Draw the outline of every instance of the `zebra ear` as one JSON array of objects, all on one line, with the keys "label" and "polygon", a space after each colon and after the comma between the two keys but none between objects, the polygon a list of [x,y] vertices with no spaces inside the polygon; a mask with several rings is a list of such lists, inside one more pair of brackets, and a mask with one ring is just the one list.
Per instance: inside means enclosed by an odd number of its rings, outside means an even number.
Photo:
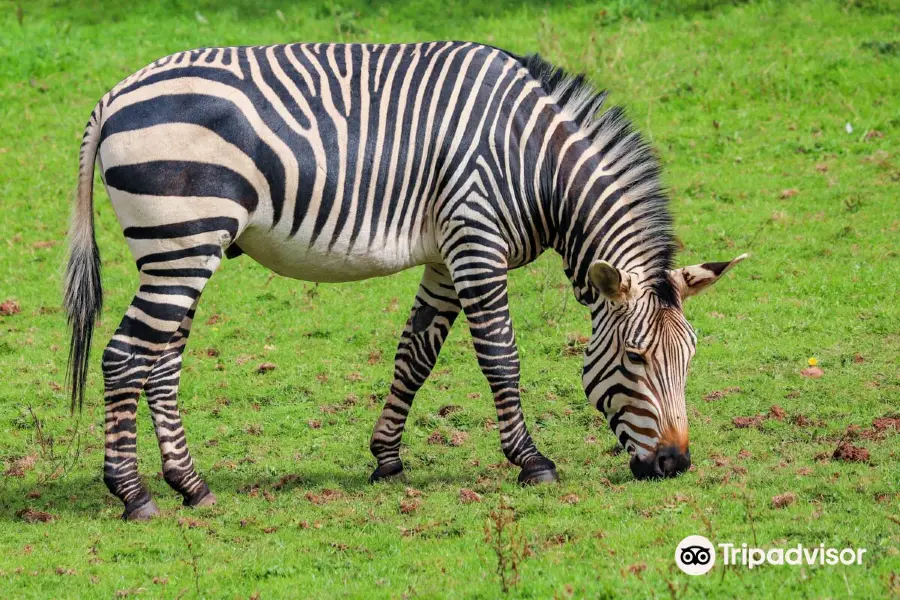
[{"label": "zebra ear", "polygon": [[670,277],[678,290],[682,299],[692,296],[702,291],[717,281],[734,266],[749,256],[745,253],[728,262],[715,262],[689,266],[669,272]]},{"label": "zebra ear", "polygon": [[613,302],[626,302],[634,296],[637,287],[633,282],[633,277],[630,273],[618,269],[606,261],[599,260],[592,263],[589,268],[588,277],[591,284],[605,298]]}]

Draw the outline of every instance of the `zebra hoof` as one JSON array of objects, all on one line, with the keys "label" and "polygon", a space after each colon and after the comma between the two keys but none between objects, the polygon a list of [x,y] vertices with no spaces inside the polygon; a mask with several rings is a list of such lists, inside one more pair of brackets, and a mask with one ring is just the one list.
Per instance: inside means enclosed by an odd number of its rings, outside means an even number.
[{"label": "zebra hoof", "polygon": [[405,476],[403,470],[403,464],[399,462],[384,465],[380,465],[374,470],[369,479],[369,483],[375,483],[381,481],[386,481],[405,480]]},{"label": "zebra hoof", "polygon": [[129,521],[147,521],[159,514],[159,510],[154,501],[151,499],[142,505],[135,508],[130,509],[126,506],[125,511],[122,516],[123,519]]},{"label": "zebra hoof", "polygon": [[217,502],[217,497],[213,493],[209,492],[198,500],[194,501],[190,501],[186,499],[184,503],[185,506],[197,507],[214,506]]},{"label": "zebra hoof", "polygon": [[555,468],[555,464],[548,459],[543,459],[523,468],[518,477],[519,484],[524,486],[531,485],[553,483],[558,482],[559,478]]}]

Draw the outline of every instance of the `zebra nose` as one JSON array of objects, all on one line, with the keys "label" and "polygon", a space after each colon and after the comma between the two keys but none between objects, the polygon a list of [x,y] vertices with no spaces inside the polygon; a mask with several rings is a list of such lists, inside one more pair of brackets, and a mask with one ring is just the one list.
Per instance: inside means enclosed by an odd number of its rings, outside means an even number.
[{"label": "zebra nose", "polygon": [[686,471],[691,465],[690,453],[689,449],[682,453],[675,446],[662,446],[657,453],[656,460],[657,470],[665,477],[672,477]]},{"label": "zebra nose", "polygon": [[686,471],[690,466],[691,462],[689,449],[682,452],[674,446],[660,446],[655,453],[644,458],[632,457],[630,467],[636,479],[648,479],[672,477]]}]

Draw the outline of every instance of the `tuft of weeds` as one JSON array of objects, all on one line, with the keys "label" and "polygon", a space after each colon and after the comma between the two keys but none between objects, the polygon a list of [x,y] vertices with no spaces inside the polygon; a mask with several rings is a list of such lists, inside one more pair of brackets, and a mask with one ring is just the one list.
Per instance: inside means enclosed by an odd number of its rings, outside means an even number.
[{"label": "tuft of weeds", "polygon": [[529,549],[527,541],[517,522],[514,509],[506,503],[506,499],[502,498],[497,508],[491,511],[484,527],[484,541],[491,548],[497,559],[496,572],[500,581],[501,590],[505,595],[520,582],[520,569],[522,562],[529,554]]}]

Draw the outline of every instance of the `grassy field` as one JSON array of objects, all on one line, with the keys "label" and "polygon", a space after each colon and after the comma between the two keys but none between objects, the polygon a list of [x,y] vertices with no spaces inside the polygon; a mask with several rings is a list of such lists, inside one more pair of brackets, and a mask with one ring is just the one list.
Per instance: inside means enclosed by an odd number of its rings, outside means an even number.
[{"label": "grassy field", "polygon": [[[337,3],[173,1],[154,3],[33,0],[0,4],[0,442],[0,597],[494,597],[501,593],[496,551],[484,534],[492,513],[515,517],[506,529],[522,557],[513,597],[883,597],[900,595],[900,436],[887,417],[900,415],[900,313],[898,247],[900,236],[900,10],[893,0],[746,3],[695,1],[567,3],[444,1]],[[580,337],[589,334],[588,314],[573,298],[555,255],[512,274],[512,302],[523,364],[523,402],[537,445],[560,466],[561,484],[520,490],[500,451],[493,406],[462,320],[452,333],[433,377],[417,398],[404,441],[408,482],[371,486],[368,438],[391,380],[393,352],[421,273],[353,284],[317,286],[274,276],[245,256],[225,263],[204,293],[185,363],[180,399],[195,460],[220,503],[200,511],[183,508],[163,480],[146,405],[140,408],[139,434],[142,471],[163,515],[149,523],[125,523],[101,479],[103,407],[99,355],[135,291],[137,274],[102,186],[97,193],[97,226],[108,297],[96,341],[84,414],[71,419],[64,384],[67,336],[60,301],[64,240],[82,129],[96,100],[121,78],[159,56],[189,47],[298,41],[408,41],[463,38],[543,55],[608,87],[654,144],[665,162],[684,264],[752,255],[713,290],[690,301],[686,311],[701,338],[687,390],[694,470],[672,481],[635,482],[601,415],[587,406],[580,384]],[[688,534],[767,548],[798,544],[866,548],[865,566],[723,568],[696,579],[681,573],[672,560],[677,543]],[[868,460],[848,461],[831,457],[842,440],[868,451]],[[813,357],[824,374],[818,379],[801,374]],[[481,501],[461,502],[462,489],[473,489]],[[439,408],[452,404],[463,409],[440,417]],[[263,361],[278,368],[258,375]]]}]

